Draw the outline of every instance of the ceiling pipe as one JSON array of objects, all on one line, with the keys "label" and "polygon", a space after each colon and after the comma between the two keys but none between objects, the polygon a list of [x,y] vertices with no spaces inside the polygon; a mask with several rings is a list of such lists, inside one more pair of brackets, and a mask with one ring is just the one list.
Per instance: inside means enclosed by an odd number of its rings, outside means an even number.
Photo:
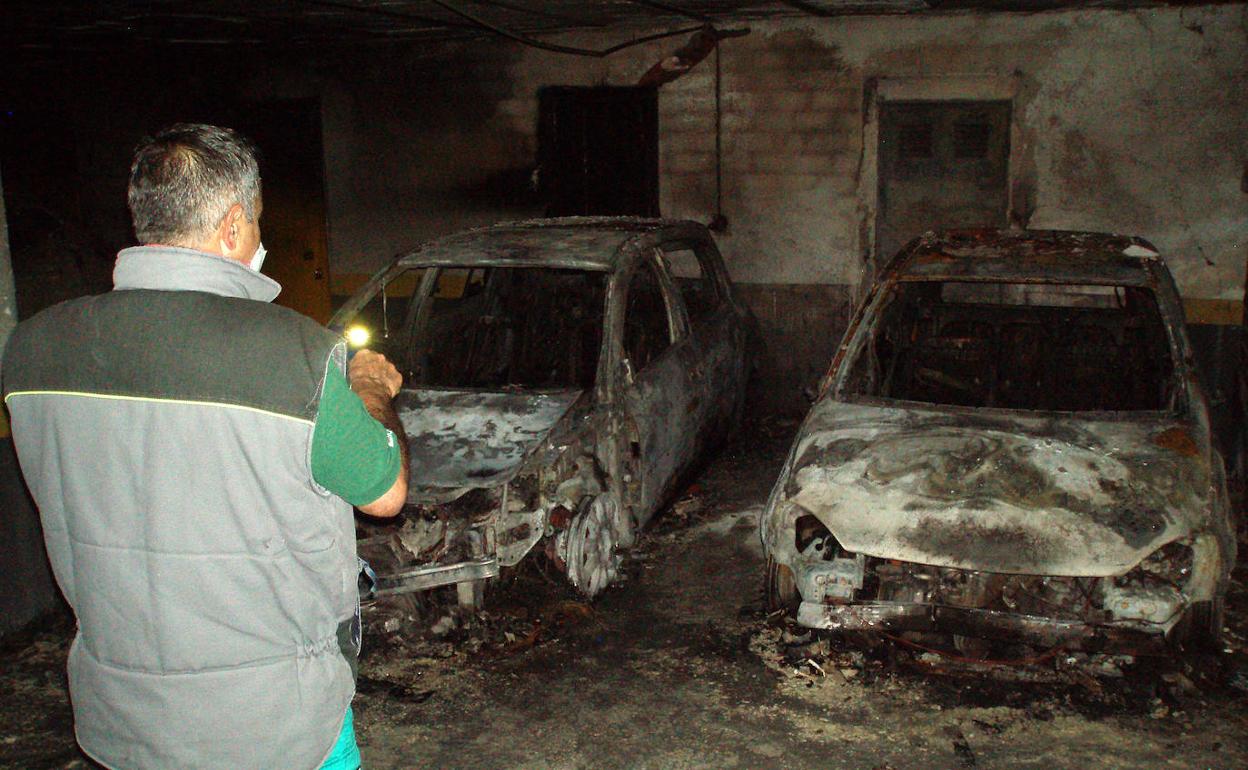
[{"label": "ceiling pipe", "polygon": [[582,19],[562,14],[553,13],[540,9],[501,0],[474,0],[477,4],[500,8],[505,10],[522,13],[547,19],[570,26],[585,26],[586,22]]},{"label": "ceiling pipe", "polygon": [[828,18],[837,15],[829,9],[823,8],[801,0],[777,0],[779,4],[803,11],[807,13],[815,16]]},{"label": "ceiling pipe", "polygon": [[728,221],[723,211],[722,90],[722,75],[720,63],[720,41],[727,38],[744,36],[750,32],[749,28],[719,30],[707,25],[696,32],[685,44],[670,56],[661,60],[649,69],[638,81],[638,86],[657,87],[677,79],[714,52],[715,56],[714,86],[715,122],[715,212],[707,227],[714,232],[721,233],[727,231]]},{"label": "ceiling pipe", "polygon": [[708,25],[697,30],[686,43],[669,56],[656,63],[639,79],[637,86],[658,86],[677,79],[695,66],[716,50],[718,42],[723,39],[743,36],[749,33],[749,28],[721,30]]},{"label": "ceiling pipe", "polygon": [[656,40],[687,34],[703,28],[701,26],[685,28],[668,32],[652,34],[626,41],[604,49],[587,49],[550,43],[507,30],[461,8],[445,0],[429,0],[434,4],[484,29],[524,45],[538,49],[558,53],[596,58],[603,58],[624,49]]},{"label": "ceiling pipe", "polygon": [[631,3],[682,16],[709,24],[713,21],[710,17],[665,3],[652,0],[627,0]]},{"label": "ceiling pipe", "polygon": [[368,5],[358,5],[346,2],[336,2],[332,0],[297,0],[303,5],[378,16],[412,22],[420,22],[435,27],[469,28],[470,25],[456,23],[412,13],[392,10],[385,8]]}]

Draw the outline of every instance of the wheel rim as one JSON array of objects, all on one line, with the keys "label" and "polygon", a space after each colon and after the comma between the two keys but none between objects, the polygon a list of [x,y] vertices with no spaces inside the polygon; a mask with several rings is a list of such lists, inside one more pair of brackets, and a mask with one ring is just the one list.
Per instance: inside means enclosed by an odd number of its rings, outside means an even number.
[{"label": "wheel rim", "polygon": [[574,518],[569,527],[566,560],[568,577],[573,586],[590,599],[598,594],[616,579],[621,558],[616,552],[616,544],[612,526],[617,505],[608,495],[598,495],[585,510]]},{"label": "wheel rim", "polygon": [[794,573],[788,566],[769,559],[767,572],[768,584],[767,589],[768,609],[772,611],[783,610],[790,614],[794,614],[800,602],[800,596],[797,589]]}]

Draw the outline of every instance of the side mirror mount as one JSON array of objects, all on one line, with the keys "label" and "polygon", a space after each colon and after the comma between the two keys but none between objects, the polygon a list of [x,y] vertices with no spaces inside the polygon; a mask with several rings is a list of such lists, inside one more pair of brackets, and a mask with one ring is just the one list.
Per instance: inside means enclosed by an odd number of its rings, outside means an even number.
[{"label": "side mirror mount", "polygon": [[622,358],[620,367],[621,375],[624,385],[629,386],[633,386],[635,379],[635,373],[631,361],[627,358]]}]

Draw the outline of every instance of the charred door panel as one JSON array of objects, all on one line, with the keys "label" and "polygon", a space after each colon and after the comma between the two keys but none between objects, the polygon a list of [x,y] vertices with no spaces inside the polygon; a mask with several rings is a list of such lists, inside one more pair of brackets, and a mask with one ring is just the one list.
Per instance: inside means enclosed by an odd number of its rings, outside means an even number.
[{"label": "charred door panel", "polygon": [[696,384],[703,403],[699,411],[702,416],[703,438],[709,440],[720,438],[733,429],[742,409],[745,385],[744,333],[729,307],[725,304],[703,323],[692,327],[692,337],[700,357],[699,366],[703,374],[701,382]]},{"label": "charred door panel", "polygon": [[674,284],[682,299],[688,319],[689,331],[696,360],[690,371],[691,384],[694,389],[692,407],[701,430],[697,438],[700,447],[724,432],[735,420],[744,392],[744,334],[733,307],[724,290],[713,248],[706,244],[671,243],[663,246],[663,255]]},{"label": "charred door panel", "polygon": [[942,102],[900,101],[881,103],[879,126],[879,155],[880,173],[876,249],[878,257],[890,257],[911,239],[930,229],[1000,226],[1007,224],[1010,102]]},{"label": "charred door panel", "polygon": [[690,380],[690,365],[695,357],[693,345],[686,339],[666,352],[636,376],[625,392],[625,409],[639,429],[639,463],[642,470],[641,511],[647,519],[662,501],[673,479],[686,464],[696,445],[696,401],[693,397],[696,386]]},{"label": "charred door panel", "polygon": [[636,457],[642,473],[641,498],[638,513],[647,519],[661,500],[671,479],[687,461],[696,445],[697,419],[696,388],[691,376],[698,364],[696,351],[684,330],[682,306],[651,261],[640,263],[629,281],[624,318],[623,358],[632,374],[624,384],[623,408],[638,429],[637,445],[629,450]]}]

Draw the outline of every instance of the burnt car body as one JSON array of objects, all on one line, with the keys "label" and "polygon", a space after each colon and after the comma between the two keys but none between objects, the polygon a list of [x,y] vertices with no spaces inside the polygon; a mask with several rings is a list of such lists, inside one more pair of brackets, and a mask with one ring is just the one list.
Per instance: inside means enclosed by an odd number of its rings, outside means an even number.
[{"label": "burnt car body", "polygon": [[352,297],[329,323],[352,336],[352,324],[368,325],[374,340],[365,344],[388,355],[406,378],[395,405],[409,438],[410,490],[401,525],[360,540],[361,554],[378,568],[377,593],[395,593],[457,583],[462,604],[479,604],[482,581],[515,564],[540,543],[579,591],[592,597],[615,578],[621,555],[702,450],[734,427],[744,399],[746,313],[735,297],[722,261],[707,228],[692,222],[625,218],[567,218],[503,224],[446,236],[400,257]]},{"label": "burnt car body", "polygon": [[1212,443],[1207,408],[1194,372],[1179,297],[1166,267],[1151,244],[1135,238],[1076,232],[983,230],[928,233],[910,244],[888,265],[848,327],[816,402],[803,424],[759,524],[768,559],[768,595],[773,607],[786,607],[806,626],[844,632],[950,633],[963,649],[983,650],[987,640],[1095,649],[1147,646],[1164,639],[1218,639],[1223,599],[1236,552],[1222,460]]}]

